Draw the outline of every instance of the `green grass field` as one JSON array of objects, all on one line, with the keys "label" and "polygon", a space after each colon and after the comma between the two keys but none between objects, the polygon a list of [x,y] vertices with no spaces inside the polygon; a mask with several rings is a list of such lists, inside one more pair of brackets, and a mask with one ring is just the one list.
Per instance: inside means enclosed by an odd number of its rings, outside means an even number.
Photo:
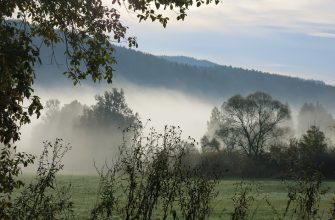
[{"label": "green grass field", "polygon": [[[254,189],[255,189],[253,195],[255,199],[250,209],[251,213],[250,219],[265,220],[272,219],[276,219],[271,208],[265,200],[266,197],[279,212],[284,212],[288,198],[287,197],[287,184],[277,180],[258,180],[254,181],[248,180],[243,182],[251,183]],[[68,184],[71,184],[72,201],[74,202],[74,213],[76,219],[86,219],[90,216],[90,211],[93,207],[97,199],[98,184],[99,180],[97,176],[78,176],[60,175],[58,178],[58,185],[60,186]],[[213,213],[210,218],[214,220],[219,219],[229,219],[233,208],[233,203],[232,198],[235,192],[236,183],[242,182],[239,180],[221,180],[217,188],[219,194],[217,198],[213,203],[214,209]],[[329,219],[329,212],[331,208],[331,202],[335,195],[335,182],[325,181],[322,186],[329,188],[328,192],[322,196],[320,206],[320,214],[322,214],[322,219]],[[25,181],[29,182],[31,178],[25,176]],[[287,219],[291,219],[289,216]]]}]

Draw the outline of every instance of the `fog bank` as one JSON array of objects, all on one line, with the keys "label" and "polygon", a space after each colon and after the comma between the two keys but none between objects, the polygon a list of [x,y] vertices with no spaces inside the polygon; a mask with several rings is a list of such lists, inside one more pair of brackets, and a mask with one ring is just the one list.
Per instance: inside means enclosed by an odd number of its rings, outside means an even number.
[{"label": "fog bank", "polygon": [[[169,125],[181,126],[183,138],[192,137],[199,141],[206,131],[208,118],[213,107],[220,103],[214,103],[198,97],[194,97],[183,94],[179,92],[163,88],[145,88],[126,83],[118,86],[98,84],[94,86],[84,85],[75,87],[51,88],[39,87],[34,91],[41,97],[41,101],[45,104],[47,100],[56,99],[60,101],[60,109],[75,100],[83,105],[90,106],[96,104],[95,95],[104,93],[104,91],[110,91],[114,88],[123,88],[126,102],[130,108],[134,113],[138,113],[140,120],[145,123],[147,128],[153,127],[159,132],[163,132],[164,126]],[[68,123],[75,115],[79,116],[81,112],[75,112],[67,113],[69,118],[64,115],[62,120],[53,123],[49,125],[45,124],[47,109],[43,109],[42,116],[38,119],[33,119],[31,124],[24,126],[22,130],[22,137],[19,145],[21,150],[30,152],[37,155],[41,152],[43,144],[42,142],[46,140],[53,141],[57,138],[62,138],[65,143],[70,143],[73,149],[66,155],[64,160],[65,166],[65,173],[73,174],[84,173],[96,173],[94,166],[94,162],[99,166],[103,165],[104,161],[109,161],[114,159],[117,154],[117,149],[122,140],[122,129],[114,129],[106,131],[91,130],[89,134],[81,132],[75,127]],[[88,141],[86,137],[90,136]]]}]

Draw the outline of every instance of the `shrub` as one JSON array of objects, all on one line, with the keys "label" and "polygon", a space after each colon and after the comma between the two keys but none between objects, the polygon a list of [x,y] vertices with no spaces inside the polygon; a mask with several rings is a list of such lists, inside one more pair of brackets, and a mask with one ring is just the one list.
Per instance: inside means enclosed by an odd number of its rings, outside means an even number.
[{"label": "shrub", "polygon": [[56,139],[55,143],[51,144],[50,142],[44,142],[44,148],[39,160],[39,163],[36,176],[34,182],[25,187],[18,197],[14,200],[13,205],[9,212],[10,219],[39,219],[43,220],[64,219],[71,219],[73,206],[68,193],[71,188],[67,187],[58,188],[56,182],[56,175],[63,167],[62,160],[66,152],[70,149],[70,145],[64,145],[61,139]]},{"label": "shrub", "polygon": [[216,182],[205,177],[196,175],[196,170],[185,163],[188,153],[194,148],[195,140],[183,141],[181,138],[181,131],[175,127],[166,127],[163,134],[157,133],[154,129],[150,129],[149,134],[145,136],[143,127],[140,122],[126,130],[129,138],[129,132],[133,134],[131,139],[124,139],[123,143],[120,147],[120,158],[111,166],[106,166],[99,172],[100,178],[99,197],[95,207],[92,211],[91,219],[110,219],[114,216],[118,216],[125,220],[136,219],[151,220],[158,214],[161,219],[167,219],[171,214],[174,219],[181,216],[189,220],[204,219],[211,213],[211,202],[215,195],[214,189]]}]

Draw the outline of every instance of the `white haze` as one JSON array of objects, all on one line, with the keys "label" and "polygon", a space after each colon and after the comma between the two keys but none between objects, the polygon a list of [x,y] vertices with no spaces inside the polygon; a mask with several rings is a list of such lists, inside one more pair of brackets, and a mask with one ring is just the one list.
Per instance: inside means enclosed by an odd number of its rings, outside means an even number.
[{"label": "white haze", "polygon": [[[50,99],[58,99],[61,103],[60,107],[75,100],[81,103],[89,106],[95,104],[95,95],[100,94],[113,88],[123,88],[125,95],[126,102],[133,112],[139,114],[140,118],[143,122],[147,123],[147,127],[154,127],[158,132],[162,132],[166,124],[167,125],[181,126],[183,138],[194,137],[198,142],[205,133],[207,128],[207,124],[212,108],[220,104],[197,97],[188,96],[180,92],[162,88],[146,88],[133,85],[129,83],[114,85],[99,85],[91,86],[85,85],[74,87],[54,88],[36,87],[36,94],[40,96],[43,104]],[[72,149],[66,156],[64,160],[65,166],[65,173],[73,174],[84,173],[95,173],[94,160],[100,167],[105,160],[112,160],[116,153],[115,150],[117,146],[113,146],[113,143],[118,146],[121,140],[119,135],[112,136],[99,134],[94,134],[101,145],[105,145],[111,141],[111,149],[86,151],[82,150],[82,146],[90,143],[82,143],[77,132],[64,127],[64,131],[52,131],[56,128],[43,128],[39,127],[43,122],[43,113],[41,119],[33,119],[32,123],[23,127],[21,140],[19,144],[21,150],[37,155],[41,152],[44,140],[54,141],[57,136],[55,133],[62,134],[64,142],[70,142]]]},{"label": "white haze", "polygon": [[[187,95],[181,92],[163,88],[147,88],[134,85],[129,82],[110,85],[98,84],[93,86],[85,85],[74,87],[63,87],[53,88],[37,87],[36,94],[40,96],[43,104],[50,99],[58,99],[61,103],[61,108],[64,104],[68,104],[75,100],[79,101],[82,104],[89,106],[95,104],[95,95],[101,94],[105,91],[110,91],[114,88],[123,88],[125,95],[126,102],[134,113],[138,113],[142,122],[147,123],[147,128],[153,127],[159,132],[163,132],[165,125],[181,126],[183,138],[193,137],[198,142],[207,130],[207,124],[214,106],[219,106],[223,103],[224,99],[215,101],[206,99],[202,97]],[[57,126],[43,127],[43,113],[41,119],[33,119],[32,123],[23,127],[21,139],[19,146],[22,151],[30,152],[36,155],[40,154],[44,140],[54,141],[56,137],[63,138],[65,142],[69,142],[73,147],[64,160],[65,166],[65,172],[70,174],[91,173],[96,173],[94,166],[94,160],[98,166],[102,166],[104,162],[113,160],[117,154],[116,150],[122,139],[120,131],[109,131],[110,133],[101,133],[92,131],[89,138],[81,138],[81,135],[86,135],[72,127],[63,127],[61,132]],[[305,131],[297,131],[297,119],[299,112],[299,108],[291,109],[292,120],[288,126],[293,129],[296,136],[300,136]],[[334,139],[331,130],[329,140]],[[98,146],[109,146],[106,148]]]}]

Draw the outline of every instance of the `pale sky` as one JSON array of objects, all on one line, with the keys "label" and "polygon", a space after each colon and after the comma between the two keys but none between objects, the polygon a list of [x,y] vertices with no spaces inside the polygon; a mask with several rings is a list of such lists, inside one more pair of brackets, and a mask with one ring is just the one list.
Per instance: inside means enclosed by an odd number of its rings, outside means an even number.
[{"label": "pale sky", "polygon": [[122,18],[129,29],[127,34],[137,37],[140,51],[161,55],[184,55],[202,59],[206,59],[221,64],[259,70],[311,79],[322,80],[329,84],[335,84],[335,0],[225,0],[220,4],[190,9],[186,20],[177,22],[173,13],[166,29],[159,24],[148,21],[139,23],[135,14],[122,12]]}]

